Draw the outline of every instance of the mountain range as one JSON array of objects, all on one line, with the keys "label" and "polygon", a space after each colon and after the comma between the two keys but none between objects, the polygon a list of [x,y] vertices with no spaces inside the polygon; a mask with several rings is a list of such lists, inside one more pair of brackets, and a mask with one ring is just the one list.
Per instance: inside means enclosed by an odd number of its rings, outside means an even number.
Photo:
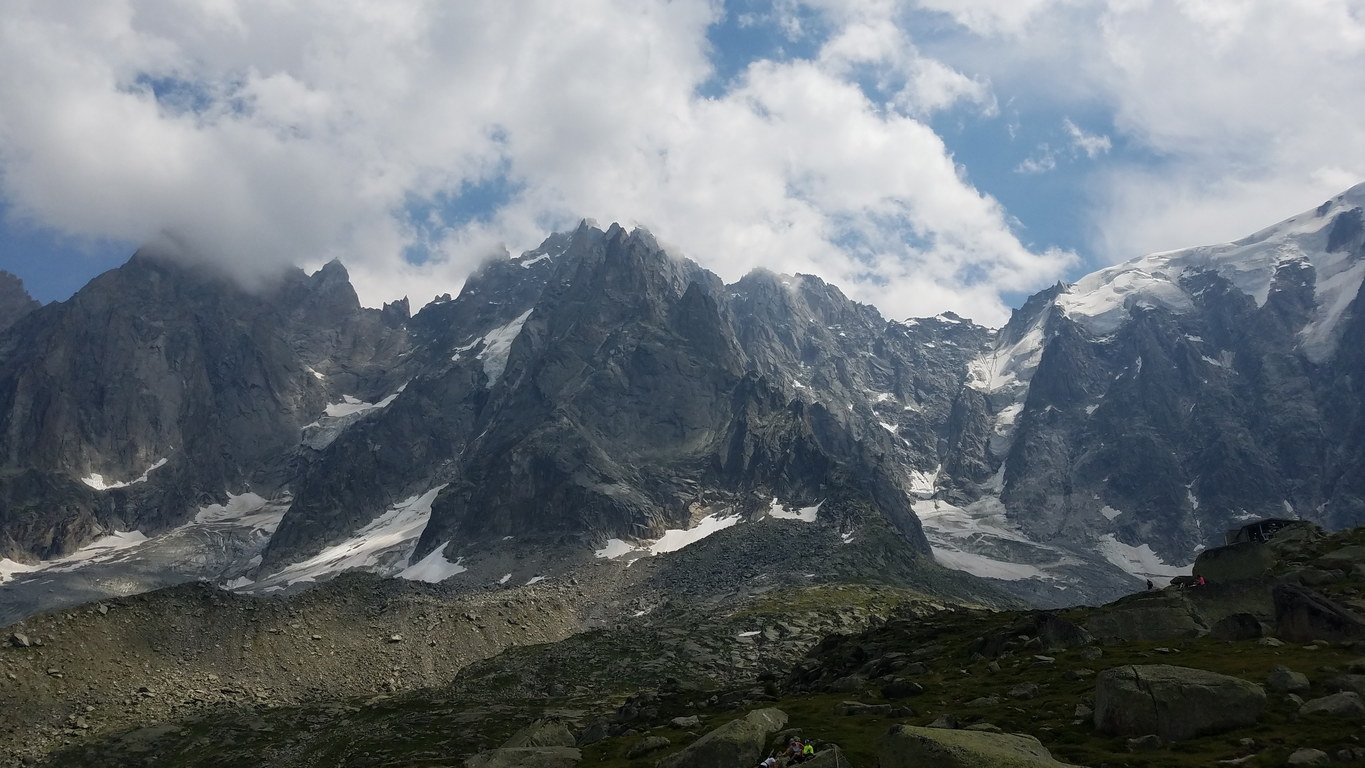
[{"label": "mountain range", "polygon": [[755,271],[733,284],[662,248],[647,231],[583,224],[522,255],[489,260],[455,297],[441,296],[412,315],[407,300],[363,309],[340,262],[309,275],[295,269],[252,291],[181,256],[194,246],[166,236],[63,302],[37,307],[13,277],[0,273],[0,570],[5,618],[199,578],[245,593],[293,592],[352,568],[476,591],[629,566],[709,537],[693,571],[656,583],[644,601],[662,601],[721,572],[738,584],[830,579],[875,580],[1004,604],[1017,599],[1043,606],[1101,602],[1180,573],[1229,529],[1261,517],[1303,518],[1336,530],[1365,521],[1365,314],[1360,297],[1365,268],[1365,184],[1238,242],[1146,256],[1034,294],[997,330],[952,314],[892,321],[817,277]]}]

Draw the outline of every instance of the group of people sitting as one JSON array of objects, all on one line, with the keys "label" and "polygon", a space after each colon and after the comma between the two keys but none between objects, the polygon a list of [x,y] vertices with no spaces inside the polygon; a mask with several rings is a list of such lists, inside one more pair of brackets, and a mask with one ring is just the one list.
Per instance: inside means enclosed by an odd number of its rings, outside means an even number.
[{"label": "group of people sitting", "polygon": [[802,742],[799,738],[793,737],[784,751],[780,754],[772,754],[759,764],[760,768],[778,768],[782,766],[799,764],[815,756],[815,748],[812,742]]}]

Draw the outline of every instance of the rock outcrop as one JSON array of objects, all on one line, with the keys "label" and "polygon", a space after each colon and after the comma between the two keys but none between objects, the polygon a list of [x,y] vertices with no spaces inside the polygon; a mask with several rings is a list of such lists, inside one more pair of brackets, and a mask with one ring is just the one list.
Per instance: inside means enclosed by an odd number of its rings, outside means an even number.
[{"label": "rock outcrop", "polygon": [[1162,591],[1139,594],[1110,605],[1092,615],[1085,626],[1100,643],[1126,642],[1196,637],[1209,632],[1203,618],[1187,596],[1178,591]]},{"label": "rock outcrop", "polygon": [[1339,641],[1365,639],[1365,620],[1338,604],[1313,590],[1289,583],[1280,583],[1275,585],[1273,593],[1275,612],[1275,633],[1282,639],[1293,642],[1307,642],[1315,640]]},{"label": "rock outcrop", "polygon": [[879,741],[878,754],[881,768],[918,768],[929,764],[938,768],[982,768],[987,765],[996,768],[1061,768],[1066,765],[1054,759],[1049,752],[1037,739],[1030,736],[977,731],[955,730],[896,725]]},{"label": "rock outcrop", "polygon": [[1242,679],[1198,669],[1165,665],[1133,665],[1103,670],[1096,679],[1094,726],[1105,733],[1128,736],[1155,735],[1168,742],[1245,727],[1255,723],[1266,703],[1266,694],[1261,687]]},{"label": "rock outcrop", "polygon": [[4,270],[0,270],[0,334],[11,326],[21,318],[39,307],[39,303],[30,296],[24,288],[23,283],[18,277]]},{"label": "rock outcrop", "polygon": [[742,717],[707,733],[678,753],[659,761],[656,768],[728,768],[756,765],[763,755],[768,739],[784,727],[789,717],[781,710],[769,708],[753,711]]}]

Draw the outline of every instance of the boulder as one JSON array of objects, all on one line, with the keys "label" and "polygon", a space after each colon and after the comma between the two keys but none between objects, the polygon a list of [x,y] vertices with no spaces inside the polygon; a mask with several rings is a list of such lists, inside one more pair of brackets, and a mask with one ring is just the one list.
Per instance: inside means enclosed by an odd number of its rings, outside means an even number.
[{"label": "boulder", "polygon": [[670,720],[670,725],[676,728],[692,728],[700,726],[700,718],[696,715],[683,716],[675,717]]},{"label": "boulder", "polygon": [[32,644],[30,640],[25,634],[16,632],[10,635],[9,642],[13,647],[21,647],[19,648],[31,647]]},{"label": "boulder", "polygon": [[1307,691],[1310,687],[1310,683],[1307,677],[1301,673],[1296,672],[1282,665],[1274,665],[1271,670],[1264,685],[1271,690],[1284,693]]},{"label": "boulder", "polygon": [[658,750],[670,745],[671,741],[668,738],[660,736],[647,736],[635,744],[627,751],[626,756],[630,760]]},{"label": "boulder", "polygon": [[1339,675],[1328,680],[1327,685],[1328,690],[1333,692],[1344,691],[1353,692],[1365,698],[1365,675],[1359,674],[1346,674],[1344,675]]},{"label": "boulder", "polygon": [[1343,691],[1305,702],[1299,710],[1300,716],[1319,716],[1353,720],[1358,721],[1365,720],[1365,702],[1358,693]]},{"label": "boulder", "polygon": [[531,747],[527,748],[501,748],[482,753],[465,761],[464,768],[574,768],[581,760],[581,751],[575,748],[563,747]]},{"label": "boulder", "polygon": [[1340,641],[1365,638],[1365,622],[1341,606],[1314,591],[1298,585],[1287,583],[1278,583],[1273,589],[1276,633],[1279,638],[1292,642],[1310,642],[1314,640]]},{"label": "boulder", "polygon": [[1263,578],[1274,565],[1276,559],[1273,551],[1262,542],[1243,542],[1209,549],[1199,553],[1192,570],[1194,577],[1204,576],[1208,582],[1218,584]]},{"label": "boulder", "polygon": [[1330,763],[1330,757],[1324,752],[1318,749],[1306,748],[1300,748],[1291,753],[1286,762],[1286,766],[1315,766],[1326,765]]},{"label": "boulder", "polygon": [[920,768],[924,766],[943,768],[1060,768],[1065,765],[1054,759],[1038,740],[1030,736],[976,731],[937,729],[896,725],[882,738],[878,746],[878,754],[881,768]]},{"label": "boulder", "polygon": [[1354,571],[1356,565],[1365,563],[1365,546],[1355,545],[1348,545],[1324,554],[1315,561],[1322,568],[1338,570],[1350,573]]},{"label": "boulder", "polygon": [[1090,632],[1078,625],[1049,613],[1035,614],[1035,634],[1040,640],[1044,651],[1055,652],[1090,644],[1095,641]]},{"label": "boulder", "polygon": [[1011,698],[1021,700],[1026,700],[1036,698],[1040,692],[1039,685],[1029,682],[1025,682],[1017,685],[1010,689],[1007,694]]},{"label": "boulder", "polygon": [[1264,628],[1261,622],[1255,615],[1248,613],[1234,613],[1220,619],[1210,628],[1209,635],[1214,639],[1230,641],[1253,640],[1264,636]]},{"label": "boulder", "polygon": [[1141,594],[1094,611],[1087,623],[1088,629],[1100,643],[1134,642],[1197,637],[1206,633],[1208,629],[1186,597],[1175,590]]},{"label": "boulder", "polygon": [[508,748],[543,747],[574,747],[576,743],[575,737],[566,725],[557,721],[549,720],[536,720],[510,737],[501,747]]},{"label": "boulder", "polygon": [[941,729],[955,729],[959,727],[960,723],[957,717],[949,712],[941,715],[927,725],[928,728]]},{"label": "boulder", "polygon": [[663,759],[657,763],[658,768],[730,768],[754,765],[760,760],[769,736],[781,730],[788,720],[786,713],[774,708],[754,710],[742,718],[735,720],[707,733],[678,753]]},{"label": "boulder", "polygon": [[1168,665],[1131,665],[1104,670],[1097,676],[1094,721],[1096,729],[1106,733],[1127,736],[1157,735],[1168,742],[1245,727],[1255,723],[1266,703],[1266,695],[1261,687],[1242,679],[1202,670]]},{"label": "boulder", "polygon": [[591,723],[576,735],[576,746],[582,747],[595,743],[604,739],[611,735],[611,723],[609,719],[605,718],[599,718]]}]

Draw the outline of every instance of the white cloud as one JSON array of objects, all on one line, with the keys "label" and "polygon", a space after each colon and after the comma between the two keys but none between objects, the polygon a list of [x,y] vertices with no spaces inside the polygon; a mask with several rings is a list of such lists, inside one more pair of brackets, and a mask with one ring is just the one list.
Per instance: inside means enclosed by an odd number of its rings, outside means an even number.
[{"label": "white cloud", "polygon": [[1111,139],[1107,136],[1087,133],[1076,125],[1071,119],[1067,118],[1063,122],[1064,129],[1071,140],[1073,149],[1082,153],[1088,158],[1093,159],[1103,154],[1107,154],[1112,148]]},{"label": "white cloud", "polygon": [[[1110,151],[1112,147],[1111,140],[1106,136],[1086,133],[1067,117],[1061,122],[1069,146],[1061,150],[1055,149],[1047,142],[1039,143],[1033,152],[1017,165],[1014,170],[1017,174],[1032,175],[1048,173],[1056,169],[1059,163],[1059,154],[1062,159],[1074,159],[1083,156],[1092,160]],[[1011,136],[1015,129],[1011,128]]]},{"label": "white cloud", "polygon": [[[828,34],[813,60],[757,61],[721,96],[697,95],[712,74],[706,31],[722,11],[708,0],[587,0],[576,2],[300,0],[291,4],[136,0],[114,3],[55,4],[33,1],[11,3],[0,22],[0,189],[17,214],[69,234],[144,241],[166,226],[188,234],[215,261],[244,276],[275,266],[343,258],[368,304],[410,293],[419,303],[435,293],[457,290],[467,270],[503,243],[517,251],[583,216],[643,224],[730,280],[752,266],[819,273],[895,317],[950,308],[993,322],[1005,316],[999,293],[1031,289],[1059,277],[1072,258],[1058,251],[1033,252],[1019,244],[999,203],[975,190],[925,119],[961,106],[987,117],[995,110],[990,81],[921,54],[891,2],[802,4]],[[446,199],[506,177],[508,193],[490,217],[448,228],[406,218],[411,204]],[[415,242],[435,249],[425,264],[410,265],[401,256]],[[886,102],[870,99],[858,84],[870,80]],[[787,23],[790,35],[811,35],[814,25]]]},{"label": "white cloud", "polygon": [[1029,110],[1034,121],[1060,114],[1103,116],[1108,135],[1089,135],[1077,121],[1066,126],[1077,148],[1095,161],[1086,180],[1096,251],[1101,260],[1118,260],[1153,251],[1238,238],[1318,203],[1365,178],[1365,40],[1365,6],[1358,0],[1104,0],[1084,3],[1062,0],[998,3],[987,0],[917,0],[915,7],[947,14],[961,26],[926,52],[967,76],[989,82],[999,98]]},{"label": "white cloud", "polygon": [[1028,175],[1046,173],[1055,169],[1057,165],[1056,154],[1046,142],[1038,146],[1032,154],[1027,157],[1015,168],[1015,172]]}]

